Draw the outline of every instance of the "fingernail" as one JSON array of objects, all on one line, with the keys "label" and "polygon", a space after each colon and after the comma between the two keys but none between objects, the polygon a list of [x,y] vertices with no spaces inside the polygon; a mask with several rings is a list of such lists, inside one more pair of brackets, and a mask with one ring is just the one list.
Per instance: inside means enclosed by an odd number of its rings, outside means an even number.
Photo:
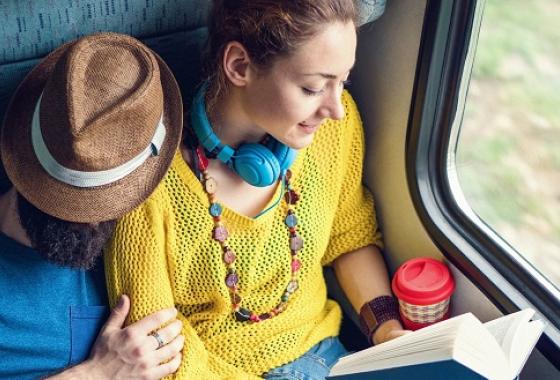
[{"label": "fingernail", "polygon": [[125,300],[123,295],[121,295],[118,300],[117,307],[118,308],[122,308],[124,304]]}]

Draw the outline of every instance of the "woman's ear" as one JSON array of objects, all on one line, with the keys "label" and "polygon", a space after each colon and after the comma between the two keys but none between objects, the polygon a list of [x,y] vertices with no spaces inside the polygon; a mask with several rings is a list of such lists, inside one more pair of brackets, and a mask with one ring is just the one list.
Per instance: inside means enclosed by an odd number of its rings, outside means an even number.
[{"label": "woman's ear", "polygon": [[252,70],[251,60],[247,51],[243,45],[236,41],[231,41],[225,46],[223,57],[223,65],[224,73],[234,86],[244,87],[251,78]]}]

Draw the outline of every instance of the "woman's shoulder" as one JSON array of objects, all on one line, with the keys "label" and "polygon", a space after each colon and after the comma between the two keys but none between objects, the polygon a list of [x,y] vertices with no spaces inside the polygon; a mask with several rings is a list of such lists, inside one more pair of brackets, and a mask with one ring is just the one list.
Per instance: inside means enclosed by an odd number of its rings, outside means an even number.
[{"label": "woman's shoulder", "polygon": [[354,99],[348,90],[344,89],[346,90],[343,90],[341,100],[345,108],[346,114],[346,119],[348,116],[357,115],[358,111],[356,103]]},{"label": "woman's shoulder", "polygon": [[345,109],[345,117],[338,122],[343,123],[347,130],[350,130],[353,134],[357,131],[362,131],[362,122],[358,108],[356,103],[354,99],[348,90],[343,90],[341,101]]},{"label": "woman's shoulder", "polygon": [[175,182],[177,175],[178,166],[177,162],[181,152],[177,152],[174,157],[169,168],[164,176],[160,181],[151,194],[137,207],[131,212],[127,214],[124,218],[129,218],[138,217],[138,215],[153,214],[163,213],[167,205],[170,194],[169,190],[170,182]]}]

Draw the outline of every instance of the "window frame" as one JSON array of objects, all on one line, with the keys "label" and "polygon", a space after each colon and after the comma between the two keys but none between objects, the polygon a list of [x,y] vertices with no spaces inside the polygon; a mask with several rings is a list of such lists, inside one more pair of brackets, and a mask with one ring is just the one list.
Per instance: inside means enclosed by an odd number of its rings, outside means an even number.
[{"label": "window frame", "polygon": [[459,128],[455,127],[455,122],[460,124],[485,1],[468,0],[458,1],[427,0],[407,132],[406,151],[406,163],[407,179],[414,205],[424,226],[442,253],[484,293],[503,313],[511,313],[526,307],[533,307],[548,326],[536,346],[556,368],[560,369],[560,291],[502,239],[470,212],[459,205],[458,195],[454,161],[450,164],[449,158],[454,159],[454,148]]}]

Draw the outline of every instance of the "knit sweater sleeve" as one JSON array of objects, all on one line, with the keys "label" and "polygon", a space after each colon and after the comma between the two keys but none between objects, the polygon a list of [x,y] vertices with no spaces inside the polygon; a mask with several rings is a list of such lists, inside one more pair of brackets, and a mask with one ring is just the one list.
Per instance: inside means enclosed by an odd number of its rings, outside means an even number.
[{"label": "knit sweater sleeve", "polygon": [[362,183],[364,152],[364,135],[361,119],[355,103],[351,96],[348,92],[344,92],[342,100],[345,107],[346,117],[341,121],[340,132],[340,146],[341,152],[338,164],[341,180],[337,207],[328,246],[322,261],[322,265],[328,265],[342,254],[370,245],[375,245],[382,248],[382,239],[377,225],[372,194]]},{"label": "knit sweater sleeve", "polygon": [[[120,294],[128,294],[131,300],[131,309],[126,324],[131,324],[160,309],[175,306],[172,284],[167,256],[173,234],[168,233],[168,227],[172,222],[173,215],[167,211],[164,185],[160,185],[148,200],[142,205],[118,222],[116,232],[108,248],[105,259],[108,289],[111,304],[113,308]],[[182,333],[186,339],[182,354],[182,362],[178,370],[172,378],[179,379],[252,379],[257,377],[244,373],[206,350],[205,346],[186,316],[179,310],[177,318],[183,322]]]}]

